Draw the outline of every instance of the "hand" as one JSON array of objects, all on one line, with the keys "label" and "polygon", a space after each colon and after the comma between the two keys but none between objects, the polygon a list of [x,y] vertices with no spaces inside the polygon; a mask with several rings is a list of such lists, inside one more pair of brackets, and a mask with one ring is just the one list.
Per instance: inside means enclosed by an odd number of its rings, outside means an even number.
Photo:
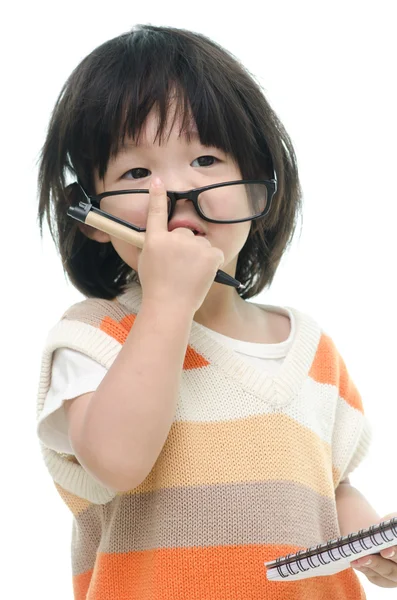
[{"label": "hand", "polygon": [[[351,561],[351,566],[357,569],[361,572],[365,574],[369,581],[383,588],[397,588],[397,545],[381,551],[379,555],[369,555],[352,562]],[[397,513],[392,513],[382,518],[379,522],[385,521],[397,516]],[[368,566],[364,566],[369,559],[371,562]],[[390,556],[394,550],[394,555],[390,557]]]},{"label": "hand", "polygon": [[222,250],[212,246],[210,242],[206,237],[196,236],[187,228],[180,227],[168,232],[168,215],[166,191],[161,181],[158,187],[151,183],[147,224],[144,244],[138,259],[138,272],[142,290],[142,301],[177,304],[181,309],[186,308],[194,314],[200,307],[213,283],[218,269],[223,265],[224,257]]}]

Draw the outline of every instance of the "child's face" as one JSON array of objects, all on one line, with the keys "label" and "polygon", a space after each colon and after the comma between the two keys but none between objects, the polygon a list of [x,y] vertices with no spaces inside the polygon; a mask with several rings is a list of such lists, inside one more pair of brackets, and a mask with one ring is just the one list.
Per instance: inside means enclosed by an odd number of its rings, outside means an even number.
[{"label": "child's face", "polygon": [[[132,140],[127,140],[127,147],[109,162],[104,181],[100,180],[96,171],[94,175],[97,194],[107,191],[129,189],[149,189],[152,176],[159,176],[168,191],[182,191],[218,183],[243,179],[238,165],[231,156],[218,149],[202,146],[198,138],[192,137],[189,143],[185,136],[178,137],[180,125],[177,119],[168,139],[169,128],[160,147],[158,139],[153,143],[158,127],[157,113],[153,110],[148,116],[138,147],[134,145]],[[251,221],[232,224],[209,223],[200,218],[190,201],[178,200],[174,213],[169,225],[175,220],[186,217],[191,217],[200,224],[211,244],[221,249],[226,257],[222,270],[234,275],[239,252],[246,242],[251,226]],[[97,230],[91,230],[88,236],[102,243],[110,241],[123,261],[137,272],[139,250],[132,245]],[[118,217],[129,222],[133,222],[127,208]],[[197,131],[194,123],[190,131]],[[172,124],[173,113],[169,119]]]}]

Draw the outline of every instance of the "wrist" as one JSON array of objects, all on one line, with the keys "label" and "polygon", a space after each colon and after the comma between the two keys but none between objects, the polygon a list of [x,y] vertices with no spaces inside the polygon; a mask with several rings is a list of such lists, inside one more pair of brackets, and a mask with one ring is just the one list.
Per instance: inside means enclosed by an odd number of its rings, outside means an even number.
[{"label": "wrist", "polygon": [[188,321],[193,321],[195,310],[194,308],[181,302],[177,299],[158,298],[151,296],[146,298],[143,294],[140,312],[149,313],[154,316],[158,315],[163,318],[166,313],[168,321],[174,317],[180,320],[186,319]]}]

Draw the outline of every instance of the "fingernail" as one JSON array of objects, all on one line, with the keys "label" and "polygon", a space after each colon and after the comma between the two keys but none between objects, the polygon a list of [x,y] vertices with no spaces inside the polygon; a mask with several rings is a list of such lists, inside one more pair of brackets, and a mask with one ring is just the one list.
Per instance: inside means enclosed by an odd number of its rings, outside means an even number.
[{"label": "fingernail", "polygon": [[160,178],[156,176],[154,178],[153,176],[152,185],[155,187],[160,187],[162,184],[162,182]]},{"label": "fingernail", "polygon": [[372,560],[371,562],[371,559],[369,559],[361,566],[366,566],[371,564]]},{"label": "fingernail", "polygon": [[389,552],[385,552],[385,554],[383,556],[386,558],[391,558],[395,555],[395,551],[393,550]]}]

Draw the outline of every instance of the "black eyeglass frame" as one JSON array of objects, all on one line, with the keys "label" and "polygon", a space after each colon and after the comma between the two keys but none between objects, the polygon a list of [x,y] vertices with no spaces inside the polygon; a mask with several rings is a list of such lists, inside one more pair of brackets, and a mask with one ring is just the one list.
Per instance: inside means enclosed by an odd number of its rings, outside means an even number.
[{"label": "black eyeglass frame", "polygon": [[[267,215],[271,207],[272,200],[277,190],[277,179],[276,172],[273,170],[273,178],[269,180],[238,180],[227,182],[223,182],[181,192],[171,191],[166,191],[167,196],[170,200],[167,223],[170,221],[174,213],[177,201],[183,199],[192,201],[197,214],[204,220],[208,222],[224,224],[231,224],[259,219]],[[199,206],[198,199],[199,194],[210,189],[234,185],[236,184],[265,184],[268,195],[267,204],[264,210],[260,214],[247,218],[235,220],[216,220],[205,216],[202,212]],[[89,204],[93,206],[95,212],[103,215],[118,223],[140,232],[145,232],[147,228],[142,228],[114,216],[100,208],[100,203],[102,199],[109,196],[118,195],[129,193],[150,193],[150,189],[122,190],[117,190],[106,192],[92,196],[87,194],[80,181],[75,182],[81,189]]]}]

